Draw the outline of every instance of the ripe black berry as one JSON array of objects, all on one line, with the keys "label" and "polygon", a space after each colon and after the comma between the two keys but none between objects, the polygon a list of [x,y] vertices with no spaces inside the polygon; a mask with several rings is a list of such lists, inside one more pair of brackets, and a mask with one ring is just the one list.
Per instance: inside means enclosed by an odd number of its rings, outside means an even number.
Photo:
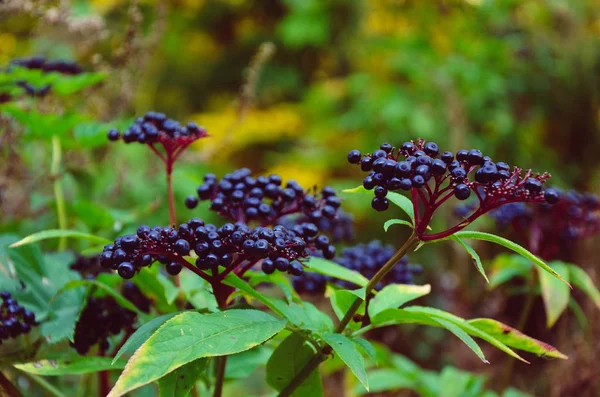
[{"label": "ripe black berry", "polygon": [[383,211],[387,210],[389,207],[389,202],[387,198],[384,198],[374,197],[371,204],[373,209],[380,212]]},{"label": "ripe black berry", "polygon": [[0,345],[2,341],[11,338],[15,338],[23,334],[27,334],[31,331],[31,327],[36,324],[35,314],[21,306],[11,295],[7,290],[0,293],[3,302],[0,308]]},{"label": "ripe black berry", "polygon": [[550,204],[556,204],[559,200],[559,196],[558,192],[554,189],[547,189],[544,193],[544,197],[546,201]]},{"label": "ripe black berry", "polygon": [[360,151],[356,150],[351,150],[348,154],[348,162],[352,164],[356,164],[360,163],[361,158],[361,154]]},{"label": "ripe black berry", "polygon": [[117,269],[120,276],[125,279],[131,279],[135,274],[135,267],[129,262],[123,262],[121,263],[120,263]]},{"label": "ripe black berry", "polygon": [[454,187],[454,194],[457,199],[462,200],[466,200],[470,195],[470,189],[467,185],[463,184],[460,184]]},{"label": "ripe black berry", "polygon": [[194,209],[198,204],[198,199],[194,196],[188,196],[185,200],[185,206],[189,209]]}]

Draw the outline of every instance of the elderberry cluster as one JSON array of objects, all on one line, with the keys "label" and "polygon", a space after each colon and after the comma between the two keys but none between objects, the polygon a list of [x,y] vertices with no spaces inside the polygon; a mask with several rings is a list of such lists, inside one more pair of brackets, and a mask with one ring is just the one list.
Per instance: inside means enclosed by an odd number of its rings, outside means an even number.
[{"label": "elderberry cluster", "polygon": [[121,292],[124,297],[131,302],[141,311],[145,313],[149,313],[151,308],[152,302],[149,298],[144,295],[140,288],[133,283],[128,281],[122,285]]},{"label": "elderberry cluster", "polygon": [[[323,188],[319,194],[311,194],[295,181],[289,181],[283,186],[282,178],[278,175],[252,177],[249,169],[243,168],[226,175],[219,181],[214,174],[207,174],[204,178],[204,183],[197,187],[197,195],[200,200],[211,200],[210,208],[224,216],[235,221],[241,221],[246,223],[251,220],[257,220],[264,224],[274,224],[281,217],[292,214],[303,214],[307,221],[317,224],[323,219],[334,220],[341,202],[334,189],[327,186]],[[195,196],[189,196],[186,201],[186,205],[191,209],[198,205]]]},{"label": "elderberry cluster", "polygon": [[76,271],[83,277],[88,279],[92,279],[96,278],[99,274],[109,272],[109,270],[104,268],[100,265],[100,255],[87,256],[83,256],[79,255],[76,259],[70,266],[70,269]]},{"label": "elderberry cluster", "polygon": [[123,308],[110,296],[99,298],[90,298],[82,312],[78,321],[75,327],[74,340],[71,344],[80,355],[86,355],[92,346],[98,344],[101,352],[105,352],[109,347],[109,343],[108,338],[112,335],[117,335],[122,331],[133,332],[135,323],[137,316],[134,312]]},{"label": "elderberry cluster", "polygon": [[265,227],[250,228],[243,223],[228,223],[218,228],[197,218],[193,218],[186,223],[179,225],[178,230],[171,227],[155,227],[141,226],[135,235],[127,235],[116,239],[114,244],[105,245],[101,258],[102,266],[117,270],[119,275],[126,279],[132,278],[142,267],[150,265],[156,260],[166,265],[167,272],[172,275],[177,275],[182,269],[182,263],[187,263],[183,257],[192,255],[196,256],[196,267],[201,270],[211,270],[213,277],[219,266],[238,266],[244,262],[252,264],[262,260],[262,268],[265,273],[272,273],[275,269],[297,275],[302,274],[303,270],[300,260],[307,257],[311,251],[320,250],[325,258],[333,258],[335,254],[335,247],[331,245],[326,235],[318,235],[318,229],[313,223],[305,223],[295,226],[290,230],[280,225],[271,228]]},{"label": "elderberry cluster", "polygon": [[[393,255],[396,251],[392,246],[384,245],[377,239],[366,244],[361,244],[343,249],[340,256],[334,259],[335,262],[347,268],[358,272],[370,280],[375,274]],[[330,277],[315,273],[307,273],[303,278],[294,278],[293,285],[298,293],[323,293],[328,281],[334,283],[342,288],[348,289],[357,287],[355,285],[347,281],[335,279]],[[385,286],[391,284],[412,284],[414,275],[419,274],[422,270],[421,265],[408,264],[408,257],[404,256],[393,268],[391,272],[376,286],[376,290],[379,290]]]},{"label": "elderberry cluster", "polygon": [[[319,221],[315,222],[320,232],[328,235],[333,243],[345,242],[349,243],[354,242],[355,238],[354,224],[354,220],[353,216],[347,213],[342,210],[338,210],[336,217],[332,219],[322,218]],[[310,220],[305,215],[295,216],[292,215],[281,218],[277,223],[289,228],[300,223],[309,222]]]},{"label": "elderberry cluster", "polygon": [[22,58],[11,61],[10,65],[21,67],[28,69],[38,69],[46,73],[54,72],[66,75],[77,75],[83,73],[83,68],[75,62],[60,60],[49,60],[42,56],[33,56],[35,57]]},{"label": "elderberry cluster", "polygon": [[171,148],[174,151],[176,147],[185,146],[198,139],[207,136],[206,130],[193,122],[188,122],[184,127],[177,121],[166,117],[164,113],[149,111],[142,117],[138,117],[132,125],[121,134],[117,129],[111,129],[108,133],[108,139],[112,141],[116,141],[122,138],[125,143],[138,142],[144,144],[162,143],[169,153]]},{"label": "elderberry cluster", "polygon": [[7,290],[0,293],[0,297],[2,300],[2,304],[0,307],[0,345],[4,339],[5,340],[18,337],[20,335],[29,333],[31,329],[36,323],[35,314],[21,306],[17,302]]},{"label": "elderberry cluster", "polygon": [[[386,197],[389,191],[419,189],[426,189],[431,196],[436,194],[444,181],[448,180],[448,187],[458,200],[466,200],[474,192],[482,199],[489,197],[501,198],[502,200],[545,201],[553,205],[559,197],[554,189],[543,190],[542,186],[549,174],[534,174],[529,170],[522,176],[522,170],[516,167],[511,171],[510,166],[504,162],[494,162],[489,156],[485,156],[478,149],[460,150],[455,154],[446,150],[441,153],[436,143],[420,139],[416,141],[404,142],[398,150],[388,143],[382,144],[379,149],[370,154],[363,154],[357,150],[349,151],[348,158],[349,163],[360,165],[361,169],[369,173],[363,182],[363,187],[368,190],[374,190],[375,197],[372,201],[372,207],[378,211],[386,211],[390,204]],[[431,181],[435,185],[432,190],[430,186]]]}]

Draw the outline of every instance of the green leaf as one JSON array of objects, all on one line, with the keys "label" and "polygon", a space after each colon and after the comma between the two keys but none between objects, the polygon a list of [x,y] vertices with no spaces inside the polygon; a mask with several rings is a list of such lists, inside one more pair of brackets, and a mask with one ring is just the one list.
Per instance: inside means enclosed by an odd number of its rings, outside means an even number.
[{"label": "green leaf", "polygon": [[239,277],[233,273],[229,273],[223,281],[223,283],[244,292],[247,295],[256,299],[272,310],[273,312],[282,317],[286,317],[284,314],[276,304],[274,304],[273,298],[267,297],[261,294],[253,288],[247,283]]},{"label": "green leaf", "polygon": [[379,313],[388,308],[397,308],[406,303],[413,300],[426,295],[430,293],[431,287],[429,284],[420,286],[416,285],[390,284],[377,293],[377,294],[369,303],[368,310],[370,318],[374,317]]},{"label": "green leaf", "polygon": [[333,330],[333,323],[330,317],[316,308],[315,306],[308,302],[292,303],[288,305],[283,300],[271,298],[271,301],[289,322],[289,323],[298,328],[316,333],[327,332]]},{"label": "green leaf", "polygon": [[376,363],[377,361],[377,355],[376,351],[374,347],[368,340],[361,338],[354,338],[353,337],[352,342],[358,345],[371,360]]},{"label": "green leaf", "polygon": [[25,372],[45,376],[56,376],[80,374],[92,373],[107,370],[121,370],[125,367],[126,361],[116,361],[112,364],[110,358],[106,357],[83,356],[70,360],[43,360],[21,364],[15,364],[14,367]]},{"label": "green leaf", "polygon": [[515,277],[526,277],[530,276],[532,265],[529,260],[519,255],[515,254],[502,253],[502,254],[495,256],[491,264],[491,268],[492,270],[490,278],[490,282],[487,287],[491,290]]},{"label": "green leaf", "polygon": [[357,272],[344,267],[334,262],[321,258],[311,256],[309,261],[306,263],[308,267],[304,271],[326,275],[337,279],[351,282],[361,287],[367,286],[368,280],[364,276]]},{"label": "green leaf", "polygon": [[42,334],[49,343],[53,344],[65,339],[73,340],[75,326],[86,303],[86,290],[79,289],[61,292],[50,303],[51,310],[50,319],[42,323],[40,329]]},{"label": "green leaf", "polygon": [[186,364],[163,377],[158,380],[159,392],[159,396],[164,397],[187,397],[198,379],[206,369],[208,364],[208,359],[202,358]]},{"label": "green leaf", "polygon": [[340,319],[342,319],[350,307],[353,305],[357,298],[363,299],[363,301],[360,306],[356,313],[360,315],[365,315],[364,288],[358,291],[362,291],[362,297],[357,295],[355,292],[347,290],[339,290],[331,288],[328,292],[331,302],[332,307],[336,315]]},{"label": "green leaf", "polygon": [[460,327],[454,323],[440,318],[434,318],[435,321],[439,323],[442,327],[446,329],[452,333],[466,344],[484,363],[489,364],[489,362],[486,358],[478,344],[464,331]]},{"label": "green leaf", "polygon": [[134,352],[148,339],[153,335],[155,331],[161,327],[166,322],[172,318],[182,313],[181,311],[176,313],[172,313],[157,317],[146,323],[139,328],[129,337],[125,343],[116,354],[112,362],[116,362],[123,354]]},{"label": "green leaf", "polygon": [[481,274],[488,283],[490,282],[486,274],[479,256],[475,250],[461,239],[455,235],[451,235],[450,238],[460,244],[467,252],[472,258],[474,263]]},{"label": "green leaf", "polygon": [[[314,357],[316,353],[314,349],[304,338],[301,334],[296,333],[292,333],[276,348],[271,357],[267,363],[266,372],[266,377],[267,383],[278,391],[283,390],[308,362]],[[291,397],[318,397],[323,396],[322,384],[318,370],[316,368],[307,378],[291,395]]]},{"label": "green leaf", "polygon": [[235,310],[204,315],[194,312],[185,312],[176,316],[165,323],[134,353],[108,397],[117,397],[151,382],[192,361],[205,357],[228,355],[248,350],[268,340],[284,328],[286,320],[278,320],[267,314],[257,310]]},{"label": "green leaf", "polygon": [[462,371],[450,366],[444,367],[439,376],[440,389],[439,397],[483,397],[482,395],[485,378],[465,371]]},{"label": "green leaf", "polygon": [[99,83],[106,77],[106,73],[95,73],[89,72],[87,73],[83,73],[76,75],[59,75],[53,83],[52,88],[53,92],[60,96],[70,95]]},{"label": "green leaf", "polygon": [[580,289],[590,297],[598,308],[600,308],[600,292],[594,284],[590,276],[581,268],[576,265],[570,264],[572,265],[568,265],[568,269],[570,277],[570,281],[578,288]]},{"label": "green leaf", "polygon": [[[547,320],[547,326],[548,328],[552,327],[566,308],[567,308],[570,296],[570,289],[562,282],[546,272],[540,271],[538,270],[540,281],[541,292],[544,304]],[[548,264],[551,268],[561,275],[564,280],[569,281],[569,270],[566,264],[559,261],[553,261]]]},{"label": "green leaf", "polygon": [[489,233],[472,231],[459,231],[453,235],[462,238],[469,238],[492,242],[503,246],[517,253],[530,260],[539,267],[565,282],[571,288],[570,284],[565,280],[542,260],[521,246],[507,239]]},{"label": "green leaf", "polygon": [[141,311],[131,302],[119,293],[109,286],[99,281],[95,280],[72,280],[64,285],[62,289],[64,291],[66,291],[83,287],[93,286],[101,290],[115,299],[115,300],[119,305],[128,310],[135,312],[140,317],[144,318],[148,316],[147,314]]},{"label": "green leaf", "polygon": [[111,241],[102,237],[97,236],[85,233],[72,230],[67,230],[54,229],[50,230],[45,230],[40,232],[34,233],[26,237],[21,240],[10,245],[11,248],[34,243],[42,240],[58,238],[65,237],[69,237],[87,240],[100,244],[110,244]]},{"label": "green leaf", "polygon": [[255,271],[251,271],[245,274],[248,277],[250,285],[254,287],[262,283],[268,283],[273,284],[279,287],[283,292],[287,302],[290,303],[293,301],[295,294],[292,284],[289,279],[280,272],[278,272],[268,275],[262,272]]},{"label": "green leaf", "polygon": [[226,373],[226,379],[243,379],[249,376],[260,366],[266,365],[273,351],[271,348],[264,346],[257,346],[255,348],[229,356],[227,360]]},{"label": "green leaf", "polygon": [[360,395],[368,393],[376,393],[390,391],[396,391],[402,389],[408,389],[415,390],[416,385],[415,382],[400,371],[393,369],[386,368],[384,369],[377,369],[369,372],[368,375],[370,387],[368,392],[361,384],[357,384],[354,390],[356,394]]},{"label": "green leaf", "polygon": [[409,222],[405,220],[395,219],[390,219],[384,223],[384,231],[387,232],[390,226],[391,227],[393,225],[403,225],[408,226],[412,228],[414,228],[414,225]]},{"label": "green leaf", "polygon": [[[177,309],[174,304],[168,304],[168,294],[163,284],[159,280],[159,266],[151,266],[141,270],[132,280],[139,288],[143,290],[145,295],[153,301],[156,308],[159,312],[167,313],[176,311]],[[185,268],[180,275],[183,290],[185,291],[186,284],[188,279],[199,279],[202,281],[197,275],[193,275]],[[202,308],[211,307],[207,305]]]},{"label": "green leaf", "polygon": [[358,350],[356,345],[352,341],[352,340],[345,336],[337,333],[327,333],[322,335],[323,340],[332,348],[350,369],[367,390],[370,390],[363,357]]},{"label": "green leaf", "polygon": [[[404,196],[398,193],[392,192],[388,192],[387,199],[402,209],[409,217],[413,226],[415,222],[413,204],[411,200]],[[373,193],[367,190],[361,185],[355,188],[349,189],[341,191],[344,193],[361,193],[370,195]]]},{"label": "green leaf", "polygon": [[528,336],[513,328],[498,321],[491,319],[480,318],[481,319],[466,320],[469,325],[482,331],[508,346],[521,350],[533,353],[540,356],[563,359],[569,358],[554,347],[548,344]]}]

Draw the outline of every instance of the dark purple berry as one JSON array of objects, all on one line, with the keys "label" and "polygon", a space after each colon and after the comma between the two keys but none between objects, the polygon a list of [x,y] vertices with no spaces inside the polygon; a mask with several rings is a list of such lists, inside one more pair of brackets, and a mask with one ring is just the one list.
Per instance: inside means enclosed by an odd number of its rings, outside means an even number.
[{"label": "dark purple berry", "polygon": [[356,164],[360,163],[361,159],[361,152],[357,150],[351,150],[348,154],[348,162],[352,164]]},{"label": "dark purple berry", "polygon": [[371,204],[373,209],[374,209],[379,212],[384,211],[386,211],[389,207],[389,202],[387,198],[382,198],[374,197]]},{"label": "dark purple berry", "polygon": [[454,187],[454,194],[457,199],[462,200],[466,200],[470,195],[471,191],[469,187],[464,184],[460,184]]}]

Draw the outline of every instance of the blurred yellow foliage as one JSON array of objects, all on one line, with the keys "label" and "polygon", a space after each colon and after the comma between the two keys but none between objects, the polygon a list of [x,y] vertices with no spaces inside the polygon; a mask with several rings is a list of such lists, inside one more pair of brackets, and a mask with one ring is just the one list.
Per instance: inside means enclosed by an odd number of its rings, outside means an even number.
[{"label": "blurred yellow foliage", "polygon": [[233,108],[223,112],[201,113],[190,117],[208,130],[210,138],[197,143],[198,147],[211,157],[218,151],[219,155],[212,160],[225,161],[233,153],[245,147],[260,143],[272,143],[284,138],[297,137],[302,132],[303,122],[297,106],[286,104],[282,104],[266,109],[250,109],[242,120],[238,117],[238,112]]},{"label": "blurred yellow foliage", "polygon": [[94,10],[95,11],[101,14],[106,14],[106,13],[123,4],[126,3],[125,0],[91,0],[90,2]]},{"label": "blurred yellow foliage", "polygon": [[283,177],[289,176],[293,177],[284,180],[284,184],[288,180],[292,179],[298,182],[303,187],[307,189],[311,189],[315,186],[322,188],[324,183],[327,179],[328,174],[326,169],[316,169],[313,167],[300,167],[297,163],[287,162],[282,162],[268,170],[268,174],[277,174]]},{"label": "blurred yellow foliage", "polygon": [[197,31],[198,32],[189,33],[186,38],[188,54],[199,62],[213,61],[218,58],[222,51],[222,47],[219,47],[212,37],[205,32]]},{"label": "blurred yellow foliage", "polygon": [[16,48],[16,39],[12,34],[2,33],[0,36],[0,64],[6,64],[13,56],[15,52]]}]

